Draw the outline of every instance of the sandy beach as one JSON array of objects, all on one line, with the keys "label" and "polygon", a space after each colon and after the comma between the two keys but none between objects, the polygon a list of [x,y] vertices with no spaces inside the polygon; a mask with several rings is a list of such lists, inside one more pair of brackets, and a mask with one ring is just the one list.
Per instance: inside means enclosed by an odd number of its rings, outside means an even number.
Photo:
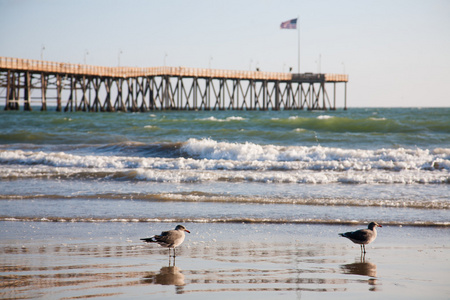
[{"label": "sandy beach", "polygon": [[139,238],[174,227],[175,223],[136,223],[106,222],[102,223],[40,222],[15,222],[1,223],[0,267],[2,280],[0,292],[1,299],[96,299],[168,299],[173,298],[194,299],[257,299],[362,299],[448,299],[450,295],[449,281],[450,277],[450,229],[437,227],[411,227],[385,226],[379,229],[379,235],[376,241],[367,247],[366,257],[361,257],[359,247],[344,238],[338,237],[339,232],[354,230],[359,226],[282,224],[206,224],[192,223],[184,224],[191,232],[178,250],[176,260],[169,260],[167,249],[154,245],[140,243]]}]

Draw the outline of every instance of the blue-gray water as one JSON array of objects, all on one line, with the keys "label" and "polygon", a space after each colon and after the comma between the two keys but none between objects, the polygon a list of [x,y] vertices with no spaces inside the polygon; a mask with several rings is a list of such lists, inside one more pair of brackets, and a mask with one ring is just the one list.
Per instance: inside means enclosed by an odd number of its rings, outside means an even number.
[{"label": "blue-gray water", "polygon": [[2,220],[44,221],[49,220],[92,222],[105,221],[135,221],[158,222],[162,221],[312,223],[337,223],[377,221],[381,223],[399,224],[450,225],[450,179],[450,108],[360,108],[343,111],[268,111],[264,112],[226,111],[119,113],[0,112],[0,192]]}]

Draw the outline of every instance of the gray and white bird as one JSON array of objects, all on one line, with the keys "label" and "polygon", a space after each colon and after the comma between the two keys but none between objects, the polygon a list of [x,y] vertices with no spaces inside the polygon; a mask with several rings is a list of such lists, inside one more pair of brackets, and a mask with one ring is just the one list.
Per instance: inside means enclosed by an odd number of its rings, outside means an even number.
[{"label": "gray and white bird", "polygon": [[191,233],[182,225],[177,225],[174,230],[164,231],[159,235],[155,235],[151,237],[147,238],[143,238],[139,240],[142,240],[148,243],[157,243],[162,246],[165,247],[169,248],[169,257],[171,247],[174,251],[173,257],[175,257],[175,247],[176,247],[183,243],[183,242],[185,238],[185,232]]},{"label": "gray and white bird", "polygon": [[372,222],[368,225],[368,229],[363,229],[355,231],[343,233],[339,233],[340,236],[348,238],[350,240],[356,244],[360,244],[361,250],[364,254],[366,253],[365,246],[365,245],[370,243],[374,241],[376,239],[377,235],[376,227],[383,227],[376,222]]}]

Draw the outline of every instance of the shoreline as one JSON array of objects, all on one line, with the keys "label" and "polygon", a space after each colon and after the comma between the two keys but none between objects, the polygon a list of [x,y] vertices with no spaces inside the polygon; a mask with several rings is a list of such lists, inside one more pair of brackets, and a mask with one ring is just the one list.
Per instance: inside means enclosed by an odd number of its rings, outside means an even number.
[{"label": "shoreline", "polygon": [[[288,224],[297,225],[319,225],[340,226],[344,225],[357,226],[366,226],[369,222],[361,220],[328,220],[306,219],[293,219],[295,220],[278,219],[242,218],[216,218],[208,220],[206,219],[180,218],[166,218],[162,219],[154,218],[99,218],[92,217],[88,218],[78,217],[4,217],[0,216],[0,222],[44,222],[67,223],[153,223],[157,224],[164,223],[184,223],[207,224],[261,224],[284,225]],[[392,221],[384,221],[382,226],[413,227],[449,228],[450,228],[450,222],[421,222],[417,221],[413,223],[398,222]]]}]

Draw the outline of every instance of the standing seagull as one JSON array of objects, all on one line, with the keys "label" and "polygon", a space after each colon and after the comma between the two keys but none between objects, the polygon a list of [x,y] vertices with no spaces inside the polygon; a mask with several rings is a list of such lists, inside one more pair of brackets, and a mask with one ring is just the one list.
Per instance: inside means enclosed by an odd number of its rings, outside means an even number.
[{"label": "standing seagull", "polygon": [[175,247],[179,246],[184,241],[185,237],[185,232],[191,233],[182,225],[177,225],[175,229],[174,230],[164,231],[159,235],[155,235],[149,238],[142,238],[143,241],[149,243],[153,243],[153,242],[157,243],[162,246],[165,247],[169,248],[169,258],[170,256],[170,249],[173,248],[174,252],[173,257],[175,257]]},{"label": "standing seagull", "polygon": [[383,227],[376,222],[372,222],[368,225],[368,229],[363,229],[351,232],[342,233],[338,234],[343,237],[345,237],[349,239],[353,242],[357,244],[360,244],[361,250],[364,254],[366,253],[365,249],[365,245],[370,243],[376,239],[377,235],[376,227]]}]

